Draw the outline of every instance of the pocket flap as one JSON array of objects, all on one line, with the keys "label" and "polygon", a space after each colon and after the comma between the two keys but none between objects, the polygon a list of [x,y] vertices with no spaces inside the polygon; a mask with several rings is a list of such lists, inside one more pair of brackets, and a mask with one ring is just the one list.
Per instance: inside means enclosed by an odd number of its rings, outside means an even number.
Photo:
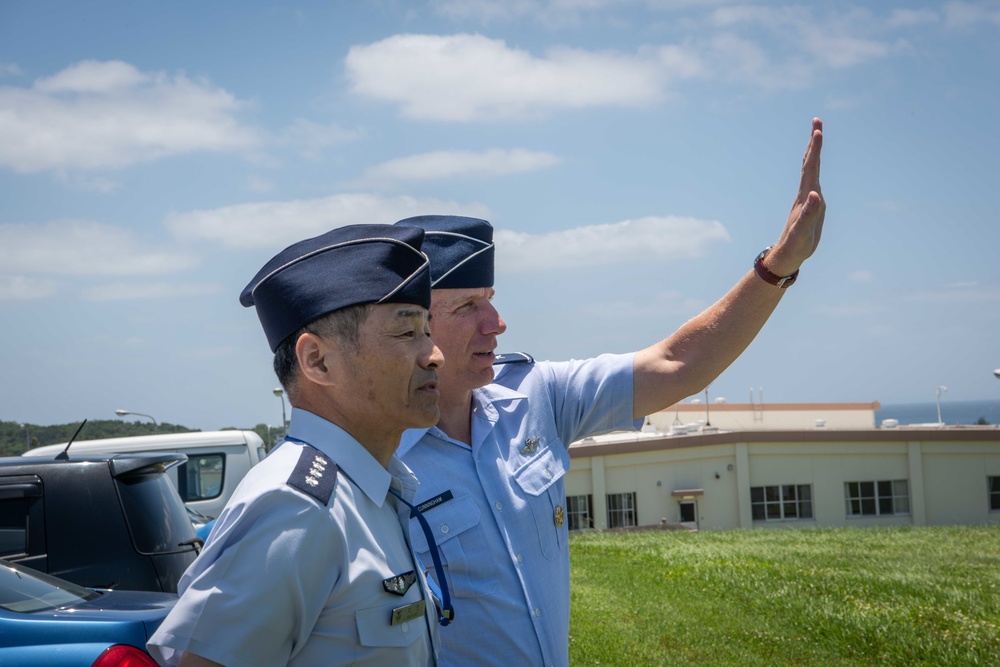
[{"label": "pocket flap", "polygon": [[516,472],[515,477],[516,481],[526,494],[533,496],[539,496],[553,484],[565,475],[568,468],[568,451],[565,456],[566,461],[561,457],[557,457],[551,448],[548,448]]},{"label": "pocket flap", "polygon": [[[435,542],[439,545],[451,539],[479,523],[482,514],[470,495],[466,495],[454,499],[425,512],[424,516],[429,526]],[[413,548],[417,553],[424,553],[429,552],[429,548],[427,538],[416,517],[411,517],[410,522],[410,535]]]}]

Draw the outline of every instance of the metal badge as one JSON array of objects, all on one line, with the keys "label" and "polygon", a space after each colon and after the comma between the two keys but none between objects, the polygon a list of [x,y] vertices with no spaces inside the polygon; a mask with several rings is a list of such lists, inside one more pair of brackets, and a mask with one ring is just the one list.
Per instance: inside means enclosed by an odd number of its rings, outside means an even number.
[{"label": "metal badge", "polygon": [[416,576],[414,571],[410,571],[405,573],[388,578],[383,581],[383,587],[386,592],[401,596],[405,595],[408,590],[416,581]]},{"label": "metal badge", "polygon": [[555,509],[554,520],[555,526],[558,528],[562,526],[564,522],[565,516],[564,510],[561,505],[557,505]]},{"label": "metal badge", "polygon": [[536,450],[540,440],[540,437],[529,438],[531,437],[525,439],[525,446],[519,451],[523,455],[527,455],[532,453]]},{"label": "metal badge", "polygon": [[393,609],[391,614],[390,625],[397,625],[419,618],[424,615],[425,607],[425,600],[422,599],[416,602]]}]

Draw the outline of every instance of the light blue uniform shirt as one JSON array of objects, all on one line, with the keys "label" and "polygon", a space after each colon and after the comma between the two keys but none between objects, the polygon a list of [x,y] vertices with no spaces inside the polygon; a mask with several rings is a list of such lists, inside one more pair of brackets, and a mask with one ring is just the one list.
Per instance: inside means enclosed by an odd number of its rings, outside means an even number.
[{"label": "light blue uniform shirt", "polygon": [[[457,666],[568,665],[569,596],[568,522],[556,520],[557,512],[565,514],[564,476],[569,468],[568,444],[583,437],[608,431],[639,428],[643,420],[633,420],[633,355],[605,355],[586,361],[502,365],[494,383],[473,392],[471,447],[447,437],[439,428],[407,430],[397,453],[421,480],[417,498],[437,542],[453,597],[455,621],[441,631],[440,664]],[[424,563],[429,562],[427,541],[415,519],[410,522],[411,541]]]},{"label": "light blue uniform shirt", "polygon": [[[230,667],[290,665],[300,667],[343,665],[433,665],[438,632],[433,602],[405,536],[410,511],[388,493],[391,484],[404,498],[411,499],[418,485],[411,471],[394,456],[386,470],[358,442],[337,426],[305,410],[293,409],[288,439],[248,473],[217,520],[204,549],[179,582],[180,600],[148,643],[150,652],[162,665],[175,665],[180,652],[188,651]],[[335,491],[325,506],[314,497],[287,484],[305,451],[310,462],[318,453],[295,441],[308,442],[339,469]],[[413,571],[416,580],[402,596],[385,591],[382,581]],[[390,624],[394,609],[426,599],[426,611],[407,621]],[[314,486],[334,469],[321,463],[308,473]]]}]

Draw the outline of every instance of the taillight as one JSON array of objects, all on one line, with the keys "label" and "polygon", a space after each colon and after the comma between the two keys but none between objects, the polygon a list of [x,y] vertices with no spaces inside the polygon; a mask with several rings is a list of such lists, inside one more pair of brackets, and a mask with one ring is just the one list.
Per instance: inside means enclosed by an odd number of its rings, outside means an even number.
[{"label": "taillight", "polygon": [[140,649],[129,645],[113,645],[104,651],[90,667],[157,667],[157,664],[147,653]]}]

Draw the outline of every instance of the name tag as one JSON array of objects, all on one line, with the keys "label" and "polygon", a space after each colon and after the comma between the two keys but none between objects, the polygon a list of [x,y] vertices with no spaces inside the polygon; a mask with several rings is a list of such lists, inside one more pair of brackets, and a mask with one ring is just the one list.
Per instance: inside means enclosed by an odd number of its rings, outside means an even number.
[{"label": "name tag", "polygon": [[425,611],[425,600],[419,600],[419,601],[393,609],[391,616],[390,625],[397,625],[422,617]]},{"label": "name tag", "polygon": [[449,490],[433,498],[431,498],[416,506],[416,509],[422,513],[426,512],[452,499],[453,499],[453,493]]}]

